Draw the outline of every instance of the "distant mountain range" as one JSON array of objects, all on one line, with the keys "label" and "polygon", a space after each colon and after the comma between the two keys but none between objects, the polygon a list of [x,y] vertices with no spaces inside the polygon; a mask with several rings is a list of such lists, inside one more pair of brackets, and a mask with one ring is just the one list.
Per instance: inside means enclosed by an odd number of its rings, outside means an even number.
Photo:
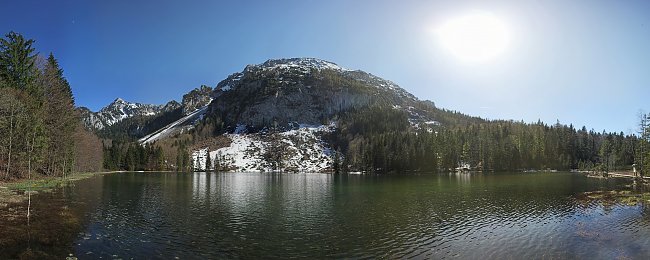
[{"label": "distant mountain range", "polygon": [[157,105],[136,103],[128,102],[120,98],[117,98],[111,103],[97,112],[93,112],[85,107],[81,107],[78,109],[81,113],[84,124],[91,129],[100,130],[109,127],[126,119],[138,116],[154,116],[164,112],[171,111],[180,107],[181,105],[175,101],[171,101],[164,105]]}]

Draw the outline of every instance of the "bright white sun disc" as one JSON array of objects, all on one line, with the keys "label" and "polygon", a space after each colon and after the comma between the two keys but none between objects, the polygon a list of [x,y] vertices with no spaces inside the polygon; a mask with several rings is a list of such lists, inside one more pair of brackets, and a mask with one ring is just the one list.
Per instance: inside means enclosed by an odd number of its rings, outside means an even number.
[{"label": "bright white sun disc", "polygon": [[505,24],[492,14],[484,12],[473,12],[473,13],[450,20],[442,25],[437,32],[440,41],[443,47],[460,59],[466,61],[480,62],[489,60],[503,53],[509,44],[509,35]]}]

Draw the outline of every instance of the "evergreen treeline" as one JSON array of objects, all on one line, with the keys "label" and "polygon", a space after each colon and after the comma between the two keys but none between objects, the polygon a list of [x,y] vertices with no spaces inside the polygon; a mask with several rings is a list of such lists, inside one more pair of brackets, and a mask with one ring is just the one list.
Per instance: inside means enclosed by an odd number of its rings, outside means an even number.
[{"label": "evergreen treeline", "polygon": [[153,144],[144,146],[132,141],[123,141],[113,140],[110,145],[103,147],[104,152],[103,165],[104,169],[115,170],[140,171],[160,171],[165,170],[188,171],[192,171],[192,165],[187,147],[185,142],[177,142],[176,159],[173,163],[166,160],[164,149],[160,146]]},{"label": "evergreen treeline", "polygon": [[134,142],[125,142],[113,141],[109,147],[104,147],[104,168],[114,170],[127,170],[131,171],[138,170],[165,170],[166,163],[164,157],[162,148],[151,146],[142,146]]},{"label": "evergreen treeline", "polygon": [[70,86],[53,54],[44,59],[36,53],[33,47],[34,40],[26,39],[18,33],[10,32],[0,39],[0,134],[0,178],[8,179],[24,177],[34,172],[50,176],[64,176],[73,171],[96,171],[101,167],[101,159],[95,163],[84,162],[83,167],[75,162],[83,155],[86,160],[98,157],[87,154],[98,150],[79,150],[92,147],[89,143],[99,144],[97,139],[86,133],[74,108],[74,100]]},{"label": "evergreen treeline", "polygon": [[559,123],[550,126],[540,122],[533,124],[509,121],[494,121],[465,125],[449,126],[412,130],[408,130],[408,118],[405,112],[388,108],[373,107],[343,115],[338,129],[331,138],[337,150],[343,152],[344,158],[341,164],[342,170],[375,172],[425,171],[447,171],[459,168],[488,171],[522,170],[531,169],[548,169],[567,170],[571,169],[604,170],[628,169],[635,161],[635,152],[638,141],[636,136],[619,133],[603,133],[587,131],[585,127],[579,130]]}]

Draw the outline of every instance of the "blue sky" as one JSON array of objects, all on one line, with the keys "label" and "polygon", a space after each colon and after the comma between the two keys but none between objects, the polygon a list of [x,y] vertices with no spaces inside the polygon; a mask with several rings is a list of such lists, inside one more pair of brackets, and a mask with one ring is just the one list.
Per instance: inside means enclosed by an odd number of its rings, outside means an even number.
[{"label": "blue sky", "polygon": [[[161,104],[173,99],[179,100],[182,94],[202,84],[213,86],[233,72],[240,71],[248,64],[260,63],[271,58],[294,57],[316,57],[332,61],[346,68],[363,70],[393,81],[420,98],[434,101],[437,106],[487,118],[569,123],[599,130],[634,132],[638,110],[650,111],[650,72],[650,1],[640,1],[319,1],[54,1],[0,1],[0,32],[16,31],[36,40],[36,47],[43,55],[52,51],[59,60],[72,87],[78,105],[97,110],[118,97],[135,102]],[[433,32],[436,27],[448,20],[476,10],[493,14],[508,26],[512,42],[503,54],[488,62],[469,64],[460,61],[441,47]]]}]

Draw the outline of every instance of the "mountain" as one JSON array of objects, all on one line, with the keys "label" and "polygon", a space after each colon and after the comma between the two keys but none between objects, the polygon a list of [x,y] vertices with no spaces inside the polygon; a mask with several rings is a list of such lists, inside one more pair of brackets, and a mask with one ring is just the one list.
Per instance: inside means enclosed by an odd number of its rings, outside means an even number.
[{"label": "mountain", "polygon": [[213,89],[208,86],[203,85],[199,88],[194,89],[182,96],[182,101],[183,115],[188,115],[208,105],[212,101]]},{"label": "mountain", "polygon": [[78,109],[81,113],[82,119],[87,128],[99,130],[109,127],[126,119],[138,116],[144,117],[157,115],[161,113],[171,111],[180,107],[179,102],[172,101],[164,105],[156,105],[136,103],[128,102],[120,98],[117,98],[111,103],[97,112],[91,112],[88,108],[82,107]]},{"label": "mountain", "polygon": [[[87,128],[96,132],[100,137],[108,139],[129,140],[138,139],[151,134],[157,131],[161,131],[165,126],[191,114],[196,115],[197,110],[205,109],[212,99],[213,89],[205,85],[194,89],[182,96],[182,103],[173,100],[163,105],[157,105],[128,102],[119,98],[97,112],[92,112],[88,108],[82,107],[76,109],[80,112],[82,120]],[[194,121],[188,121],[190,127]]]},{"label": "mountain", "polygon": [[[343,159],[350,142],[357,136],[363,136],[373,131],[380,132],[392,131],[405,132],[427,131],[432,132],[441,125],[459,125],[480,122],[484,120],[436,108],[433,102],[420,100],[393,82],[360,70],[350,70],[328,61],[312,58],[271,59],[261,64],[249,65],[218,83],[214,88],[202,86],[183,95],[182,102],[173,112],[161,112],[160,106],[148,105],[149,110],[136,111],[135,107],[143,106],[111,104],[99,112],[111,112],[103,122],[112,122],[121,117],[123,121],[102,129],[96,128],[105,133],[104,137],[135,139],[141,144],[163,147],[171,168],[182,166],[177,155],[190,152],[195,170],[205,170],[208,160],[222,170],[243,171],[323,171],[332,170],[337,160]],[[86,121],[94,122],[94,114],[84,116]]]},{"label": "mountain", "polygon": [[226,127],[232,130],[239,124],[255,128],[261,128],[271,125],[285,129],[297,124],[318,125],[340,112],[366,107],[372,105],[385,105],[408,111],[414,124],[433,120],[425,110],[434,108],[432,102],[425,107],[411,94],[392,82],[359,70],[349,70],[327,61],[311,58],[294,58],[270,60],[258,65],[249,65],[241,72],[233,74],[218,84],[213,95],[215,100],[211,105],[208,114],[220,117]]},{"label": "mountain", "polygon": [[[380,109],[382,114],[396,115],[398,124],[406,131],[425,129],[429,131],[443,122],[456,124],[474,122],[482,120],[437,109],[432,101],[421,101],[394,83],[363,71],[346,69],[332,62],[312,58],[271,59],[261,64],[246,66],[243,71],[232,74],[218,84],[207,98],[202,99],[200,104],[211,101],[208,106],[195,105],[182,118],[155,132],[140,139],[142,144],[161,143],[168,147],[173,146],[167,139],[171,138],[176,143],[186,140],[183,134],[193,131],[191,150],[195,169],[205,169],[208,153],[212,162],[218,162],[221,169],[240,171],[265,171],[272,170],[299,171],[318,171],[331,170],[337,153],[331,137],[338,131],[341,125],[355,115],[365,113],[371,109]],[[208,88],[201,87],[200,92],[206,97]]]},{"label": "mountain", "polygon": [[[346,69],[332,62],[311,58],[271,59],[260,64],[246,66],[242,71],[231,74],[214,87],[202,86],[183,95],[182,103],[172,111],[157,113],[142,112],[138,115],[128,117],[126,110],[132,106],[110,105],[105,111],[114,111],[108,119],[125,118],[98,131],[102,137],[114,140],[105,150],[105,164],[109,169],[175,170],[179,171],[217,169],[221,171],[362,172],[458,171],[468,170],[503,171],[542,169],[582,170],[625,169],[635,161],[636,136],[574,129],[572,125],[515,122],[511,120],[486,120],[439,108],[432,101],[420,100],[394,83],[363,71]],[[93,123],[95,114],[87,111],[85,120]]]},{"label": "mountain", "polygon": [[239,126],[245,128],[247,132],[254,132],[265,127],[284,130],[292,129],[299,125],[318,125],[338,113],[346,110],[365,107],[377,103],[387,104],[409,112],[412,124],[431,123],[438,123],[429,119],[426,112],[414,107],[433,108],[433,103],[420,103],[415,97],[398,86],[394,83],[364,72],[345,69],[332,62],[311,58],[286,59],[270,60],[258,65],[248,65],[243,71],[231,75],[217,85],[214,90],[206,86],[195,89],[183,96],[183,113],[184,117],[162,129],[140,139],[140,143],[150,143],[159,139],[191,129],[194,121],[207,113],[207,117],[218,118],[229,133],[234,131]]}]

